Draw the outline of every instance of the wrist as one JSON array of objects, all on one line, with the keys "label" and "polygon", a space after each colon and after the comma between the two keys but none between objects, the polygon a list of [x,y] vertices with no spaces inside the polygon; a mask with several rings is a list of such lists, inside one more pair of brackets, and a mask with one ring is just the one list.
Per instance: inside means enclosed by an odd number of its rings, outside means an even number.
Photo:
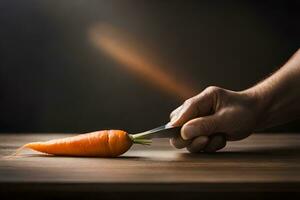
[{"label": "wrist", "polygon": [[257,85],[241,92],[246,95],[251,99],[253,107],[253,112],[255,112],[256,122],[256,124],[254,128],[255,131],[260,131],[269,127],[273,126],[272,121],[272,117],[274,110],[274,99],[276,99],[276,93],[275,88],[271,88],[265,87],[261,85]]},{"label": "wrist", "polygon": [[300,118],[300,109],[299,104],[300,94],[299,90],[300,80],[300,50],[298,50],[287,63],[276,72],[272,75],[263,81],[256,85],[242,92],[252,98],[258,113],[256,130],[259,130],[282,124],[295,119]]}]

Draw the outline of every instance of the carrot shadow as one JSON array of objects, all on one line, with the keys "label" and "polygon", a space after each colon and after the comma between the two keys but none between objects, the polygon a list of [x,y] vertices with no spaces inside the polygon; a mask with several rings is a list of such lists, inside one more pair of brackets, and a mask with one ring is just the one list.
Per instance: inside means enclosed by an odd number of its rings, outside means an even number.
[{"label": "carrot shadow", "polygon": [[89,158],[106,159],[116,159],[120,160],[124,159],[139,159],[142,157],[136,156],[128,156],[112,157],[113,158],[106,157],[88,156],[67,156],[59,155],[41,154],[19,154],[21,155],[11,156],[4,156],[2,157],[10,159],[19,158],[35,158],[33,157],[40,158],[79,158],[84,159],[84,158],[88,159]]}]

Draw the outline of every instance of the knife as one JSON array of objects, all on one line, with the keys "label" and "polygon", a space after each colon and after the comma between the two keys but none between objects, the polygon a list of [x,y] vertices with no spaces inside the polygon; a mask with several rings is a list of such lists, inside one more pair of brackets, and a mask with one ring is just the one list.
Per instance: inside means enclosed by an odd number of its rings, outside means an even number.
[{"label": "knife", "polygon": [[135,138],[151,139],[154,138],[170,138],[175,137],[179,135],[180,135],[180,131],[182,126],[176,126],[176,127],[166,124],[150,130],[143,132],[131,135]]}]

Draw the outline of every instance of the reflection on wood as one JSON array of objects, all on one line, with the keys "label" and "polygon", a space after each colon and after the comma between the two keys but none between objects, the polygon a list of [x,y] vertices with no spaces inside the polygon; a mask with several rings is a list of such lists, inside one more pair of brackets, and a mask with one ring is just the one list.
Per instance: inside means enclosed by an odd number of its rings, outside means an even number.
[{"label": "reflection on wood", "polygon": [[48,187],[64,187],[59,183],[82,184],[78,190],[91,191],[93,187],[99,186],[98,190],[119,191],[119,190],[132,191],[136,190],[163,191],[173,190],[180,191],[251,191],[297,191],[300,186],[300,134],[269,134],[253,135],[242,141],[229,143],[225,149],[216,153],[189,154],[184,150],[177,150],[170,147],[167,140],[154,140],[152,146],[135,145],[129,152],[118,158],[111,159],[97,158],[56,157],[49,155],[40,154],[30,151],[25,151],[23,155],[12,159],[6,159],[2,156],[11,154],[16,148],[27,142],[39,140],[45,140],[66,136],[62,134],[32,134],[24,135],[2,134],[0,138],[1,157],[0,168],[0,180],[1,190],[7,189],[7,183],[18,185],[24,183],[22,188],[37,184],[33,187],[44,187],[38,184],[53,184]]}]

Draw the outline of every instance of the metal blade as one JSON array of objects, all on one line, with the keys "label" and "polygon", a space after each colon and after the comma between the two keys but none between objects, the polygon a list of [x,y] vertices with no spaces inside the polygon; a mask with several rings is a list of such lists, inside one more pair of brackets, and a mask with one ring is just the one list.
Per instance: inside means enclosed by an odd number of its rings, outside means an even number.
[{"label": "metal blade", "polygon": [[133,137],[142,137],[144,139],[161,138],[170,138],[175,137],[180,134],[181,126],[177,127],[173,127],[168,125],[164,125],[159,127],[140,133],[136,134],[133,134]]}]

